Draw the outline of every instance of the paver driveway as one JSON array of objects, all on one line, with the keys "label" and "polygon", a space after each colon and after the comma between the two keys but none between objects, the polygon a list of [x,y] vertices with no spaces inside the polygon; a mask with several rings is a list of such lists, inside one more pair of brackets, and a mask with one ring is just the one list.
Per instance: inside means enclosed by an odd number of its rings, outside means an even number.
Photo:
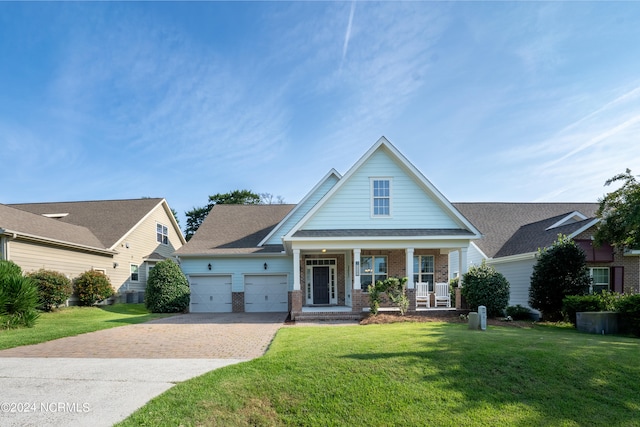
[{"label": "paver driveway", "polygon": [[276,332],[283,324],[286,313],[232,313],[226,314],[190,314],[155,320],[147,323],[114,328],[61,339],[45,343],[0,351],[0,426],[108,426],[123,419],[149,400],[178,383],[220,367],[261,356],[268,347]]},{"label": "paver driveway", "polygon": [[155,320],[145,323],[109,329],[56,340],[40,344],[20,347],[0,351],[0,357],[47,357],[70,358],[136,358],[149,359],[166,358],[170,359],[195,358],[231,358],[248,359],[258,357],[265,352],[275,333],[282,325],[286,317],[286,313],[211,313],[209,314],[188,314]]}]

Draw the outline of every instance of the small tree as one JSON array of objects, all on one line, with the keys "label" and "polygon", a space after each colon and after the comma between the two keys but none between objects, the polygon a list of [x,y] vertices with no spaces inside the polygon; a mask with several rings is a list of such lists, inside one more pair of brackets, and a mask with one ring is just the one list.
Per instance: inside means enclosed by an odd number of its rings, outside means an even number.
[{"label": "small tree", "polygon": [[477,308],[482,305],[486,307],[488,317],[494,317],[502,314],[508,305],[510,289],[509,283],[503,275],[487,264],[483,261],[481,265],[477,266],[471,266],[468,271],[463,276],[463,286],[461,289],[461,293],[465,298],[469,306],[472,310]]},{"label": "small tree", "polygon": [[368,289],[370,302],[370,313],[375,316],[378,312],[380,304],[380,300],[381,294],[385,293],[391,302],[398,306],[401,315],[405,314],[409,305],[409,301],[406,292],[406,283],[409,279],[406,277],[400,278],[390,277],[382,281],[378,281],[373,285],[369,285]]},{"label": "small tree", "polygon": [[158,263],[150,272],[147,282],[145,297],[145,304],[149,311],[156,313],[169,313],[184,312],[188,307],[190,300],[190,290],[188,282],[180,267],[171,259],[167,259]]},{"label": "small tree", "polygon": [[109,279],[104,273],[94,270],[88,270],[76,278],[73,283],[74,291],[78,298],[80,305],[87,306],[93,305],[113,295],[114,291]]},{"label": "small tree", "polygon": [[563,298],[572,295],[584,295],[588,293],[591,280],[586,265],[586,258],[584,252],[577,246],[573,240],[560,234],[557,241],[550,247],[539,249],[537,262],[534,266],[529,292],[529,305],[542,312],[545,319],[550,320],[562,320]]},{"label": "small tree", "polygon": [[635,249],[640,248],[640,184],[631,173],[630,169],[626,169],[625,173],[617,175],[605,182],[606,186],[618,181],[624,182],[620,188],[607,194],[604,198],[599,201],[599,208],[595,215],[601,220],[594,236],[595,244],[609,243],[618,249],[622,250],[626,248]]},{"label": "small tree", "polygon": [[41,269],[28,275],[34,282],[38,288],[40,302],[39,309],[46,311],[51,311],[66,302],[73,292],[73,286],[71,280],[61,273],[56,271]]}]

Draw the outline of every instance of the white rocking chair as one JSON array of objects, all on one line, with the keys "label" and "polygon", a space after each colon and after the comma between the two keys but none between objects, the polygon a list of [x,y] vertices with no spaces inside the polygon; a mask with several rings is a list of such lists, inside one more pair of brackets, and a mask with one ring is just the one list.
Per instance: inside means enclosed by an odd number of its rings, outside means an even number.
[{"label": "white rocking chair", "polygon": [[447,308],[451,308],[451,301],[448,283],[435,283],[435,307],[437,307],[441,304],[444,304]]},{"label": "white rocking chair", "polygon": [[429,283],[416,283],[416,308],[421,304],[425,304],[426,308],[430,307]]}]

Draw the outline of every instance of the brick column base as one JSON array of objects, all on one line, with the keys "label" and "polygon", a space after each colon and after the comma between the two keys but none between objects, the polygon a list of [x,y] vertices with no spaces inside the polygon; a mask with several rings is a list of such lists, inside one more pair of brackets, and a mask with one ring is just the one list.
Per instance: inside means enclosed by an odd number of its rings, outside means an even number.
[{"label": "brick column base", "polygon": [[354,313],[358,313],[358,314],[362,312],[363,304],[362,300],[363,298],[362,294],[363,296],[362,290],[358,289],[353,289],[352,292],[352,312]]},{"label": "brick column base", "polygon": [[232,292],[232,312],[237,313],[244,312],[245,310],[244,292]]},{"label": "brick column base", "polygon": [[295,290],[289,292],[289,308],[291,316],[291,320],[295,320],[296,316],[302,312],[302,303],[303,299],[302,290]]},{"label": "brick column base", "polygon": [[417,309],[416,300],[416,294],[415,289],[406,289],[406,294],[409,301],[409,305],[407,311],[407,313],[411,314],[415,313]]},{"label": "brick column base", "polygon": [[459,288],[455,288],[455,308],[459,310],[467,310],[468,308],[467,302],[461,293],[461,288],[457,287]]}]

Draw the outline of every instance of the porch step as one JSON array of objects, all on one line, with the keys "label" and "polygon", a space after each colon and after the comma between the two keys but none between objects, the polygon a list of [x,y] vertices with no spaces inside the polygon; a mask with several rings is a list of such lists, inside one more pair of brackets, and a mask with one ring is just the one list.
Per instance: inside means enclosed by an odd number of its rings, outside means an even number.
[{"label": "porch step", "polygon": [[308,321],[334,321],[351,320],[358,321],[363,318],[364,313],[342,312],[302,312],[300,313],[295,313],[295,321],[305,322]]}]

